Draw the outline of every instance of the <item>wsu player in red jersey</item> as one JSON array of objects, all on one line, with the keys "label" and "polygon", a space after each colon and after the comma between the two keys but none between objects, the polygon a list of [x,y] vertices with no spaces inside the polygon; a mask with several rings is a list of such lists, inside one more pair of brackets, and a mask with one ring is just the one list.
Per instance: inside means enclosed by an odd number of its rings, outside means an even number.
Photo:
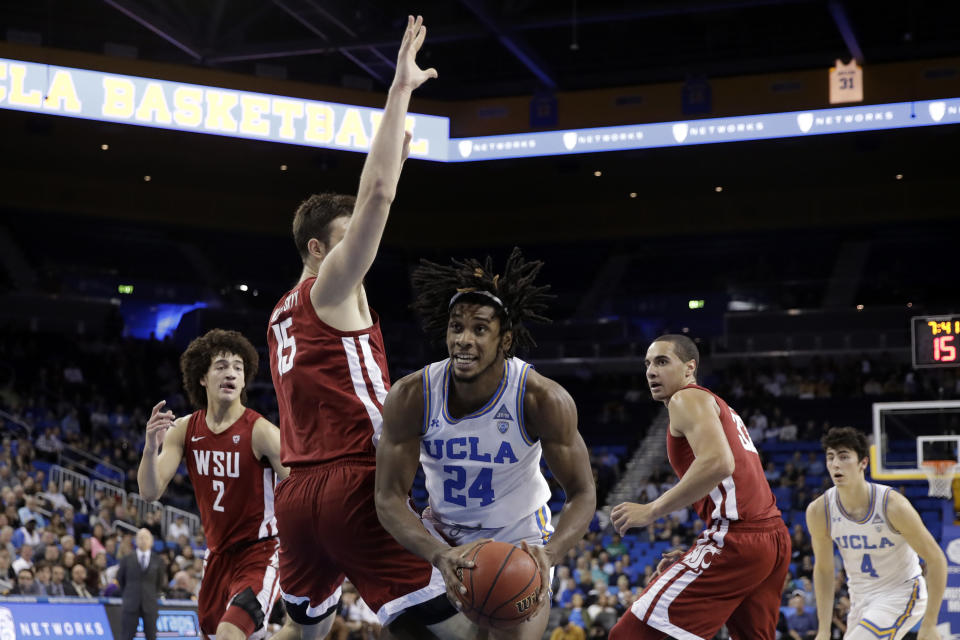
[{"label": "wsu player in red jersey", "polygon": [[684,335],[665,335],[656,339],[646,351],[647,381],[654,399],[666,404],[670,421],[667,438],[667,454],[680,482],[650,504],[621,503],[612,510],[612,522],[621,535],[633,527],[643,527],[677,509],[692,505],[707,526],[692,547],[660,562],[658,574],[610,632],[610,640],[657,640],[670,637],[687,640],[712,638],[724,623],[735,640],[774,640],[781,592],[791,555],[791,540],[765,477],[759,456],[740,417],[719,397],[695,383],[700,357],[694,342]]},{"label": "wsu player in red jersey", "polygon": [[277,524],[274,514],[274,479],[288,475],[280,460],[280,435],[277,427],[252,410],[244,407],[246,381],[255,377],[259,360],[254,346],[238,332],[215,329],[192,341],[179,360],[186,392],[197,411],[175,420],[162,401],[153,408],[146,430],[146,440],[138,474],[140,494],[149,501],[159,499],[184,459],[197,500],[208,548],[198,604],[201,631],[220,640],[230,640],[265,636],[265,621],[279,595]]},{"label": "wsu player in red jersey", "polygon": [[290,477],[277,487],[277,517],[280,530],[280,580],[287,613],[299,626],[303,638],[325,637],[329,631],[346,576],[386,627],[404,611],[432,629],[457,613],[446,600],[443,578],[429,563],[403,548],[379,523],[374,503],[375,449],[382,425],[382,405],[390,385],[379,320],[368,304],[362,281],[377,253],[409,143],[403,127],[411,92],[437,73],[433,69],[421,70],[414,59],[426,36],[422,18],[409,18],[383,116],[362,171],[357,197],[328,194],[312,196],[300,205],[293,219],[293,236],[304,265],[298,284],[281,298],[270,318],[267,332],[271,370],[279,407],[283,463],[291,468]]}]

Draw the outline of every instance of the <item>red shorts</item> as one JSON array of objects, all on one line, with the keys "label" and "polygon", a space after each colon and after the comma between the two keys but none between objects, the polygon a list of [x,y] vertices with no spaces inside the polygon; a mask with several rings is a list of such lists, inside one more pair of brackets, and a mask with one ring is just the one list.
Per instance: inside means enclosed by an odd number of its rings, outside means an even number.
[{"label": "red shorts", "polygon": [[279,542],[272,538],[254,542],[248,545],[240,544],[217,553],[208,552],[204,564],[204,571],[199,594],[198,611],[200,626],[204,634],[215,634],[220,621],[229,622],[240,628],[249,636],[258,628],[249,612],[233,603],[233,598],[250,587],[265,617],[269,617],[270,612],[280,593],[278,574],[278,560]]},{"label": "red shorts", "polygon": [[657,640],[670,637],[680,640],[712,639],[725,623],[733,640],[774,640],[782,590],[791,555],[790,535],[780,517],[756,523],[744,523],[719,520],[701,534],[696,543],[684,555],[650,583],[638,599],[610,632],[609,640]]},{"label": "red shorts", "polygon": [[402,547],[380,524],[374,502],[375,466],[372,460],[346,460],[326,465],[293,468],[289,477],[278,484],[275,493],[275,509],[280,535],[280,581],[285,603],[301,611],[293,619],[306,624],[321,618],[337,605],[344,576],[352,582],[367,605],[376,612],[382,624],[387,624],[405,609],[444,594],[445,588],[441,574],[430,563]]}]

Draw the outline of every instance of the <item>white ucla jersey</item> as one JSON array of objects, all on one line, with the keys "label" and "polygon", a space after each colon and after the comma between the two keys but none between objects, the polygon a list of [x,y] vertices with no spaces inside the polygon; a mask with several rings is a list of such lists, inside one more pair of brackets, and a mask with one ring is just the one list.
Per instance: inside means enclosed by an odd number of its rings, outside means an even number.
[{"label": "white ucla jersey", "polygon": [[540,470],[541,444],[528,436],[524,426],[523,405],[526,377],[531,365],[517,358],[506,359],[501,383],[488,402],[479,410],[457,419],[450,416],[447,405],[452,373],[449,359],[426,366],[421,373],[424,392],[424,422],[422,427],[420,460],[425,473],[430,507],[435,516],[443,522],[470,527],[499,528],[515,522],[537,511],[549,500],[551,492]]},{"label": "white ucla jersey", "polygon": [[890,523],[887,517],[887,505],[892,488],[869,482],[870,504],[866,516],[860,520],[854,520],[847,512],[841,503],[836,487],[832,487],[824,493],[828,531],[841,555],[852,600],[861,600],[868,596],[881,595],[920,576],[921,572],[918,555]]}]

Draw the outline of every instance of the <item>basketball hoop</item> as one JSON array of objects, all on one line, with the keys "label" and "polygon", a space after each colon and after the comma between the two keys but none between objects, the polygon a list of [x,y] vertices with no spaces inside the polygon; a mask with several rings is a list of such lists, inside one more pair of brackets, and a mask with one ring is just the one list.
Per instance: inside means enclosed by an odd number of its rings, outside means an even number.
[{"label": "basketball hoop", "polygon": [[960,468],[960,462],[953,460],[925,460],[921,463],[923,470],[927,476],[929,483],[929,487],[928,496],[932,497],[951,498],[952,494],[951,488],[954,475]]}]

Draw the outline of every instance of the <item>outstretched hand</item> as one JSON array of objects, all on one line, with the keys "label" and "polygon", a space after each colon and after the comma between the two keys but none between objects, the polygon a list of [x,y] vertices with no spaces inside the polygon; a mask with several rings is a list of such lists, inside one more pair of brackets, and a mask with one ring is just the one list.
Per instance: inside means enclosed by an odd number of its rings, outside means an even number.
[{"label": "outstretched hand", "polygon": [[427,80],[439,76],[434,68],[421,69],[417,64],[416,57],[424,41],[427,29],[423,24],[423,16],[408,16],[407,27],[399,51],[393,86],[402,89],[412,91],[420,86]]},{"label": "outstretched hand", "polygon": [[174,415],[172,411],[161,411],[165,405],[165,401],[162,400],[152,408],[151,415],[146,426],[146,436],[144,449],[145,453],[156,453],[159,449],[162,443],[167,430],[174,426]]}]

